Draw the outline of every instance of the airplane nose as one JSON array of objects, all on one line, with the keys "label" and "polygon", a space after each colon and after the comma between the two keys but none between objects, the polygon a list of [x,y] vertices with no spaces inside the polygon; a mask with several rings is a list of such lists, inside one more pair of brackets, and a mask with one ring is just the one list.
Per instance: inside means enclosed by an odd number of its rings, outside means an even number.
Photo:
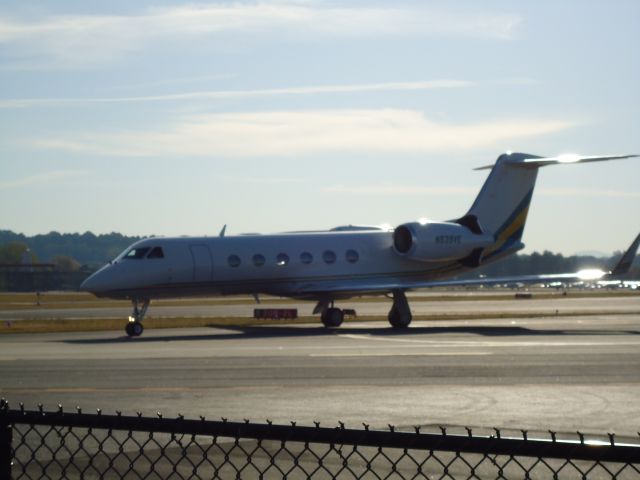
[{"label": "airplane nose", "polygon": [[108,284],[110,275],[106,274],[106,270],[109,268],[106,266],[95,272],[83,281],[78,290],[92,293],[97,295],[99,293],[108,290],[109,285]]},{"label": "airplane nose", "polygon": [[85,279],[81,284],[79,288],[80,291],[89,292],[94,292],[96,283],[95,279],[97,272],[95,272]]}]

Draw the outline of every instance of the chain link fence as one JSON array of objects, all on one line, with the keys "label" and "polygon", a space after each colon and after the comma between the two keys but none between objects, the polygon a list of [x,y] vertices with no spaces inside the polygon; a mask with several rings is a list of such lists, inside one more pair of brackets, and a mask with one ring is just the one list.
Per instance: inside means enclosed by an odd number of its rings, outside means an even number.
[{"label": "chain link fence", "polygon": [[69,413],[59,407],[57,411],[10,409],[4,401],[0,407],[0,478],[27,479],[53,478],[212,479],[372,479],[640,479],[640,443],[618,443],[612,434],[603,441],[588,440],[580,433],[574,440],[560,439],[552,431],[546,439],[533,439],[525,432],[518,438],[507,438],[496,429],[492,435],[478,435],[468,428],[463,434],[451,434],[443,427],[436,431],[399,431],[390,425],[389,430],[349,429],[342,424],[335,428],[261,423],[196,420],[121,415],[87,414],[79,410]]}]

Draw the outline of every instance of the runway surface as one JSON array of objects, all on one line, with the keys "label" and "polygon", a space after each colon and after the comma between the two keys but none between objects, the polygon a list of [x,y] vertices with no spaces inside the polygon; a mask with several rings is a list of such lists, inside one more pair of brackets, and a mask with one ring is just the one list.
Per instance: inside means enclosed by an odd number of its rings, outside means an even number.
[{"label": "runway surface", "polygon": [[398,333],[382,322],[356,323],[330,332],[316,325],[164,330],[147,330],[142,338],[130,339],[118,332],[0,335],[0,394],[15,405],[20,401],[33,408],[39,402],[52,409],[59,403],[71,408],[80,405],[86,410],[156,413],[194,417],[265,420],[311,424],[314,419],[333,426],[340,420],[355,428],[365,422],[376,427],[422,425],[458,425],[601,433],[611,432],[634,437],[640,425],[640,316],[615,314],[574,317],[510,320],[415,322],[407,332]]},{"label": "runway surface", "polygon": [[[532,299],[484,300],[471,299],[467,300],[438,300],[410,299],[410,304],[414,315],[487,313],[494,312],[520,314],[524,312],[540,314],[570,313],[599,312],[621,313],[630,312],[640,313],[640,296],[595,297],[561,297],[538,299],[534,295]],[[259,305],[250,303],[238,305],[186,305],[174,306],[150,305],[148,316],[155,318],[170,317],[251,317],[255,307],[278,308],[297,308],[300,315],[310,315],[315,304],[311,302],[290,303]],[[78,319],[91,318],[121,318],[125,320],[131,313],[131,307],[117,307],[101,308],[70,308],[66,309],[42,308],[0,311],[0,321],[10,320],[60,318]],[[386,316],[391,306],[391,301],[358,302],[345,301],[336,302],[340,308],[355,308],[360,316]]]}]

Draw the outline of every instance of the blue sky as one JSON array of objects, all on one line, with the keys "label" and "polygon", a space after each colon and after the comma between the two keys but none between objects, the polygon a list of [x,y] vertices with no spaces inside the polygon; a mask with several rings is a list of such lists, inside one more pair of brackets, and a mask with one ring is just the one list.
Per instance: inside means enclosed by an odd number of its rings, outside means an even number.
[{"label": "blue sky", "polygon": [[[640,153],[640,29],[640,3],[636,1],[443,2],[301,1],[264,2],[44,2],[3,1],[0,16],[0,227],[31,234],[49,231],[173,235],[215,235],[225,223],[230,233],[326,228],[341,224],[396,224],[425,217],[436,220],[455,218],[466,212],[487,174],[471,168],[489,163],[505,150],[520,151],[542,155]],[[640,158],[605,163],[544,168],[540,174],[524,237],[527,251],[549,249],[567,254],[587,250],[610,252],[624,248],[640,230]]]}]

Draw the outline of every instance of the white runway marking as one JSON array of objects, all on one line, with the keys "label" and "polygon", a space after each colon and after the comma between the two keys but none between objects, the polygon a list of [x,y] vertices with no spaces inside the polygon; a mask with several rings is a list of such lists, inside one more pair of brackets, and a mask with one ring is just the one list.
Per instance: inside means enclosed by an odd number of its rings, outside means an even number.
[{"label": "white runway marking", "polygon": [[588,341],[509,341],[487,341],[479,340],[465,341],[445,340],[441,341],[433,340],[423,340],[403,338],[383,338],[366,335],[352,334],[343,334],[338,336],[358,340],[367,340],[389,342],[395,342],[417,344],[427,346],[434,348],[441,347],[450,347],[455,346],[474,347],[539,347],[543,346],[550,347],[587,346],[640,346],[640,339],[633,339],[622,341],[600,341],[596,340]]},{"label": "white runway marking", "polygon": [[360,353],[332,353],[310,354],[307,356],[312,357],[341,357],[339,358],[348,357],[385,357],[408,356],[482,356],[493,355],[493,352],[448,352],[444,353],[440,352],[382,352],[367,353],[364,352]]}]

